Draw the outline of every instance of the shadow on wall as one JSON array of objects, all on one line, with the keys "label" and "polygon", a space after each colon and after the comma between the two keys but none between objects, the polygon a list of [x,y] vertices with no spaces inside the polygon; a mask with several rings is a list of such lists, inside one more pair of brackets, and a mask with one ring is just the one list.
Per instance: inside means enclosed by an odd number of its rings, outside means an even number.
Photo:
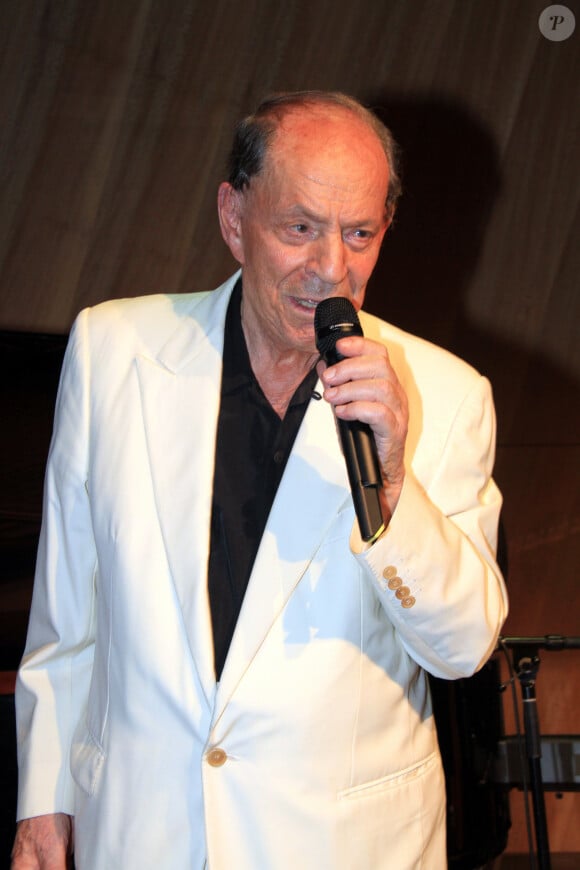
[{"label": "shadow on wall", "polygon": [[404,328],[450,348],[461,308],[461,301],[465,296],[477,262],[488,221],[501,186],[499,160],[493,140],[468,109],[454,102],[429,98],[412,100],[380,97],[367,101],[393,133],[401,150],[403,193],[393,227],[386,238],[385,249],[369,289],[373,305],[392,321]]},{"label": "shadow on wall", "polygon": [[[499,422],[499,443],[548,443],[554,440],[555,421],[565,416],[567,426],[558,428],[559,443],[577,443],[580,439],[580,387],[577,380],[537,351],[522,347],[475,325],[468,317],[465,301],[495,203],[503,183],[497,147],[489,131],[466,106],[450,100],[428,97],[402,98],[387,94],[371,94],[363,97],[393,132],[402,152],[403,195],[394,225],[387,235],[382,255],[369,285],[367,308],[390,322],[445,347],[471,363],[492,381]],[[538,415],[538,402],[542,403],[542,414]]]}]

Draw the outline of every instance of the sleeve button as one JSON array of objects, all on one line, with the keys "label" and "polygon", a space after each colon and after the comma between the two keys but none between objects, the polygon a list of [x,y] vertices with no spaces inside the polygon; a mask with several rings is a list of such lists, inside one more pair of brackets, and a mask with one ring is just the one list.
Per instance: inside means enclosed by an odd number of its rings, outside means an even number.
[{"label": "sleeve button", "polygon": [[415,597],[409,595],[401,600],[401,606],[406,609],[410,608],[414,605],[416,601]]},{"label": "sleeve button", "polygon": [[396,567],[392,566],[387,566],[383,571],[383,577],[387,580],[389,580],[397,575],[397,571]]},{"label": "sleeve button", "polygon": [[397,598],[401,601],[405,599],[410,595],[410,591],[409,587],[405,586],[400,586],[397,590],[395,594]]}]

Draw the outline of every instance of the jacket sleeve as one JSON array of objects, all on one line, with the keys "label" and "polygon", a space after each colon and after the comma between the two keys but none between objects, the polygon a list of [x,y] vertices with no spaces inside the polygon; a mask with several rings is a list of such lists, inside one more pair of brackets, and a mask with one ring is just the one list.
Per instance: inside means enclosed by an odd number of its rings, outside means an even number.
[{"label": "jacket sleeve", "polygon": [[364,545],[356,529],[351,537],[351,548],[372,580],[383,606],[410,656],[433,675],[445,678],[468,677],[482,666],[494,650],[500,630],[507,613],[507,597],[504,583],[495,560],[498,522],[502,498],[491,476],[495,450],[495,417],[489,381],[479,376],[458,407],[429,481],[421,484],[409,467],[399,502],[387,529],[373,546]]},{"label": "jacket sleeve", "polygon": [[44,491],[43,517],[26,647],[16,684],[16,700],[19,776],[18,818],[57,812],[73,813],[73,785],[69,770],[69,758],[72,736],[85,707],[90,679],[94,639],[93,613],[96,559],[87,488],[89,445],[89,373],[87,340],[87,312],[82,312],[73,327],[65,355],[57,399],[53,434],[48,459]]}]

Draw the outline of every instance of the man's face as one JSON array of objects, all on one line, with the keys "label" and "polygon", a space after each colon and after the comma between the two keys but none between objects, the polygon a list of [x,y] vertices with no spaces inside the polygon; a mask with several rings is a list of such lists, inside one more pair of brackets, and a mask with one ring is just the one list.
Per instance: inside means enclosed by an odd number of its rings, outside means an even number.
[{"label": "man's face", "polygon": [[377,260],[382,240],[388,224],[384,213],[388,182],[388,164],[381,145],[373,132],[354,116],[344,110],[294,110],[285,117],[268,150],[263,170],[242,193],[234,191],[226,183],[220,190],[220,204],[228,203],[230,222],[236,229],[228,230],[220,207],[223,234],[234,256],[242,264],[244,297],[243,319],[246,335],[258,336],[275,352],[283,354],[291,350],[311,354],[315,351],[313,320],[316,304],[329,296],[347,297],[357,310],[362,306],[367,283]]}]

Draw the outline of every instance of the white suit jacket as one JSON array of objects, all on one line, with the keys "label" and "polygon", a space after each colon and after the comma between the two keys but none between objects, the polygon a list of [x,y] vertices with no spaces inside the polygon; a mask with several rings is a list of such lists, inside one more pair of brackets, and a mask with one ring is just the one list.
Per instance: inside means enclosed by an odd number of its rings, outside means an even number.
[{"label": "white suit jacket", "polygon": [[[425,672],[453,679],[473,673],[491,654],[506,610],[505,590],[493,558],[500,497],[491,477],[494,447],[494,416],[488,381],[448,353],[367,315],[360,318],[366,335],[385,342],[409,399],[411,419],[407,450],[407,477],[400,503],[385,534],[371,548],[360,541],[332,410],[325,401],[311,401],[290,457],[265,530],[221,680],[216,687],[206,577],[224,323],[235,276],[215,292],[108,302],[80,314],[72,332],[64,363],[46,479],[44,515],[27,646],[17,685],[20,780],[19,818],[62,810],[75,816],[78,870],[199,870],[371,870],[444,867],[444,786]],[[395,573],[407,589],[405,607],[389,585]]]}]

